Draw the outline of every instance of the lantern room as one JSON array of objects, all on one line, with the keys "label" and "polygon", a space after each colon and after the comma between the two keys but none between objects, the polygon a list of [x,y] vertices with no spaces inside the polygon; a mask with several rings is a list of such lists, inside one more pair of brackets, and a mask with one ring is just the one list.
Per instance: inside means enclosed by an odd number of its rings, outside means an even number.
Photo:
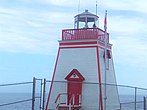
[{"label": "lantern room", "polygon": [[75,29],[84,28],[94,28],[98,27],[98,19],[99,17],[98,16],[93,14],[89,12],[87,11],[89,10],[84,10],[86,11],[82,13],[75,16],[74,19],[75,17],[74,27]]}]

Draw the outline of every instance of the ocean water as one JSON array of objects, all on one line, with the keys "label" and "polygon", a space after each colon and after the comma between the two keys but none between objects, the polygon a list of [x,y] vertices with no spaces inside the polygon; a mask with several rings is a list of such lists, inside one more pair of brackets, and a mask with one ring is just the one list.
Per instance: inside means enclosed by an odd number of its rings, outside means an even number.
[{"label": "ocean water", "polygon": [[[32,108],[31,109],[32,105],[32,100],[31,102],[32,94],[30,93],[0,93],[0,110],[31,110]],[[36,99],[35,102],[35,110],[40,110],[39,107],[40,109],[39,100],[41,99]],[[26,101],[19,103],[7,105],[4,104],[14,103],[12,102],[24,101],[22,100],[27,100],[29,101]],[[30,100],[28,100],[29,98]]]},{"label": "ocean water", "polygon": [[136,98],[136,105],[135,102],[135,96],[133,95],[122,95],[118,96],[120,97],[121,106],[121,110],[135,110],[135,106],[136,108],[136,110],[144,110],[144,95],[138,95]]},{"label": "ocean water", "polygon": [[[32,94],[30,93],[0,93],[0,110],[31,110],[32,108],[31,109],[32,105],[32,101],[31,100],[26,102],[18,103],[10,105],[2,106],[4,104],[15,102],[23,100],[30,99],[32,98]],[[120,97],[120,102],[122,103],[121,106],[122,109],[120,110],[135,110],[135,103],[134,105],[135,97],[132,95],[122,95],[118,96]],[[136,110],[144,110],[143,107],[144,103],[143,105],[143,98],[144,96],[142,95],[140,95],[136,97],[136,101],[138,102],[136,105]],[[40,100],[38,97],[35,101],[35,110],[40,110]],[[38,95],[39,97],[39,94]]]}]

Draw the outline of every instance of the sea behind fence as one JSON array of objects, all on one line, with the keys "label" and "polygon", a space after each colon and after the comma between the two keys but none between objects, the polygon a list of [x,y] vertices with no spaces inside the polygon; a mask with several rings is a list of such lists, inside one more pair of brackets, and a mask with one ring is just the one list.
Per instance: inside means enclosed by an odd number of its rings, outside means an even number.
[{"label": "sea behind fence", "polygon": [[[0,106],[0,110],[32,110],[32,100],[29,100],[30,99],[32,98],[32,94],[30,93],[0,93],[0,105],[5,104],[7,104],[9,105],[1,106]],[[120,102],[122,102],[122,110],[135,110],[134,107],[135,109],[135,104],[133,103],[134,101],[135,100],[133,95],[121,95],[119,96],[120,98]],[[136,105],[136,110],[144,110],[143,107],[143,96],[141,95],[137,97],[138,103]],[[41,110],[40,108],[40,104],[39,100],[40,102],[39,98],[35,100],[35,110]],[[12,104],[11,102],[15,102],[22,101],[24,100],[28,100],[29,101],[26,101],[19,103]],[[130,103],[127,103],[128,102]],[[9,104],[10,103],[10,106]]]}]

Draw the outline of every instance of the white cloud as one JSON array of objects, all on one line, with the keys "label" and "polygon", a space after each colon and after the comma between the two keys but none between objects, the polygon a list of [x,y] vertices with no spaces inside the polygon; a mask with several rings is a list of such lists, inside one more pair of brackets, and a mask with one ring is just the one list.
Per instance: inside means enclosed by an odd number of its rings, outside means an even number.
[{"label": "white cloud", "polygon": [[70,1],[68,0],[46,0],[46,2],[47,2],[54,5],[66,6],[70,5],[70,6],[75,3],[76,3],[76,0],[75,1],[71,0]]},{"label": "white cloud", "polygon": [[[53,16],[49,13],[41,13],[33,12],[23,13],[23,10],[19,10],[19,11],[11,9],[11,12],[10,9],[0,8],[0,15],[1,13],[0,23],[1,27],[0,28],[0,49],[1,51],[18,52],[34,53],[49,54],[55,53],[55,50],[53,46],[57,46],[57,34],[57,30],[59,27],[55,24],[57,24],[62,20],[58,20],[56,19],[60,16]],[[51,17],[47,15],[51,15],[53,17]]]},{"label": "white cloud", "polygon": [[23,36],[19,36],[15,34],[11,33],[11,36],[13,37],[6,36],[6,33],[5,36],[0,36],[0,40],[1,38],[0,43],[1,44],[0,47],[1,51],[17,52],[29,53],[50,54],[55,53],[54,46],[57,46],[57,42],[56,44],[55,41],[51,40],[48,38],[44,39],[46,38],[35,38]]},{"label": "white cloud", "polygon": [[[129,10],[138,11],[143,13],[147,13],[146,9],[147,5],[147,1],[145,0],[137,0],[139,1],[129,0],[130,1],[126,0],[120,0],[122,1],[114,0],[108,0],[110,1],[106,0],[100,1],[97,0],[98,8],[98,10],[103,9],[107,10],[106,9],[110,10],[108,9],[119,10]],[[96,2],[96,0],[90,0],[92,1],[86,0],[69,0],[71,1],[67,0],[44,0],[49,4],[58,6],[73,7],[78,8],[79,4],[80,6],[80,8],[91,8],[92,10],[92,7],[94,11],[95,10]]]},{"label": "white cloud", "polygon": [[135,34],[139,35],[137,34],[145,32],[147,33],[145,29],[147,28],[147,24],[146,26],[144,19],[140,18],[136,17],[138,18],[132,18],[134,19],[130,18],[117,16],[113,16],[108,18],[109,20],[108,25],[108,29],[111,31],[123,34],[123,33],[126,34],[130,34],[135,35]]},{"label": "white cloud", "polygon": [[[85,1],[79,0],[69,0],[71,1],[67,0],[46,0],[46,2],[47,2],[54,5],[67,6],[73,6],[77,5],[77,7],[79,3],[82,4],[87,4],[87,3],[91,4],[92,3],[88,1],[90,0],[83,0]],[[96,0],[92,0],[94,1]]]},{"label": "white cloud", "polygon": [[47,3],[51,5],[60,6],[62,6],[66,8],[70,8],[66,10],[73,10],[73,8],[76,13],[78,12],[78,8],[80,12],[86,9],[91,9],[89,8],[93,7],[91,8],[95,10],[96,2],[96,0],[90,0],[92,1],[86,0],[46,0]]},{"label": "white cloud", "polygon": [[145,69],[147,64],[147,59],[145,59],[145,56],[147,56],[147,46],[146,42],[143,42],[137,38],[123,37],[119,37],[116,39],[111,41],[113,44],[113,49],[114,53],[113,54],[117,60],[115,61],[117,64],[121,64],[126,63],[126,65],[133,65],[131,66],[136,68],[139,67],[140,64],[140,68],[141,68]]},{"label": "white cloud", "polygon": [[111,41],[113,45],[113,53],[114,63],[118,84],[123,84],[143,87],[147,87],[146,80],[147,74],[146,76],[147,71],[146,69],[147,61],[147,57],[146,59],[147,53],[147,46],[146,41],[143,41],[137,38],[130,38],[129,36],[121,37],[119,35],[119,37]]},{"label": "white cloud", "polygon": [[139,1],[129,0],[130,1],[126,0],[120,0],[122,1],[114,0],[110,0],[108,1],[106,0],[100,3],[102,3],[101,7],[102,6],[103,6],[107,8],[107,9],[120,10],[130,10],[137,11],[143,13],[147,14],[145,13],[147,13],[146,9],[147,5],[147,1],[145,0],[137,0]]}]

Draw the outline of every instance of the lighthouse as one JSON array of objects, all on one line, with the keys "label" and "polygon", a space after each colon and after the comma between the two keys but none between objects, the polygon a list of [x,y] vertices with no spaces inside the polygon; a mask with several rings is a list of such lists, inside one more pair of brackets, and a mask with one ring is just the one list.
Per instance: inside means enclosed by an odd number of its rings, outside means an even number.
[{"label": "lighthouse", "polygon": [[62,30],[62,40],[59,41],[59,46],[55,65],[49,92],[46,106],[46,110],[119,110],[120,108],[118,93],[114,68],[112,53],[112,44],[109,43],[109,33],[107,33],[103,30],[98,27],[98,21],[99,17],[96,15],[89,12],[86,9],[84,13],[79,14],[74,17],[74,29],[68,29]]}]

